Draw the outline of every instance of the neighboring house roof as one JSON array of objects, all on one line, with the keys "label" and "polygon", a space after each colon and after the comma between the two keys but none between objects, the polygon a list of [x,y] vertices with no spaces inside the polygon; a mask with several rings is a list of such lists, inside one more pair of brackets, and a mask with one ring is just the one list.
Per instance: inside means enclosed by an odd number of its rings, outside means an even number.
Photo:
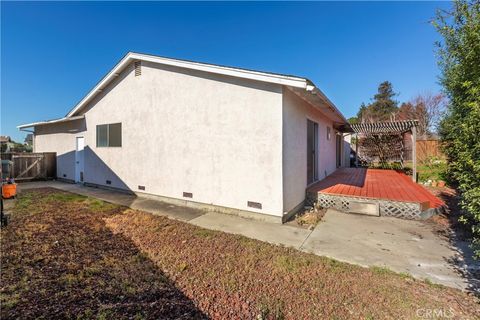
[{"label": "neighboring house roof", "polygon": [[4,135],[0,136],[0,143],[6,143],[11,142],[11,140],[10,136],[2,136]]},{"label": "neighboring house roof", "polygon": [[[56,122],[67,121],[73,117],[110,83],[114,79],[119,76],[120,72],[134,61],[144,61],[183,68],[230,76],[247,79],[283,85],[289,87],[303,98],[315,106],[320,108],[326,105],[329,113],[339,124],[348,123],[346,119],[331,101],[307,78],[252,70],[190,61],[145,54],[129,52],[114,67],[77,105],[73,107],[69,113],[63,118],[55,120]],[[53,121],[46,121],[27,124],[18,126],[19,129],[40,125],[54,123]]]}]

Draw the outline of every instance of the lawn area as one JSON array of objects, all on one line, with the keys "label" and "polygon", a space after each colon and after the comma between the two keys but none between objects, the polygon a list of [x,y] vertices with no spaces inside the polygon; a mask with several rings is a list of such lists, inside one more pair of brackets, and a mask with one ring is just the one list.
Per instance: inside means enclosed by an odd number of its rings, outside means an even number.
[{"label": "lawn area", "polygon": [[419,174],[418,178],[419,182],[425,182],[429,180],[433,180],[436,181],[441,180],[445,180],[446,164],[444,163],[441,163],[433,165],[420,164],[417,166],[417,170]]},{"label": "lawn area", "polygon": [[418,318],[428,310],[442,310],[453,313],[455,319],[472,319],[480,317],[478,299],[460,291],[435,285],[381,268],[364,268],[235,235],[206,230],[189,224],[52,189],[38,189],[21,194],[16,204],[10,224],[1,233],[2,248],[0,293],[2,319],[24,318],[137,319],[284,319],[407,319]]}]

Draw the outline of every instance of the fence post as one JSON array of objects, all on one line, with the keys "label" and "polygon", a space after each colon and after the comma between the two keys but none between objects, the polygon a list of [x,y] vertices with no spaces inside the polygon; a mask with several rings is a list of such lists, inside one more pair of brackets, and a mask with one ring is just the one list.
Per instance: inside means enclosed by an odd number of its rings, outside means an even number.
[{"label": "fence post", "polygon": [[412,129],[412,153],[413,171],[412,178],[414,182],[417,182],[417,168],[416,149],[416,139],[417,137],[416,126],[413,126]]}]

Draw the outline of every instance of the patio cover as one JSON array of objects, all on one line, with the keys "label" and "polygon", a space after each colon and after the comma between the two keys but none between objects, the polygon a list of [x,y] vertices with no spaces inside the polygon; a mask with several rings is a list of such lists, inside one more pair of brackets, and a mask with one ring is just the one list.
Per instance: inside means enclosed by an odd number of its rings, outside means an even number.
[{"label": "patio cover", "polygon": [[[379,122],[350,124],[345,130],[345,131],[357,134],[383,134],[387,135],[392,134],[403,134],[408,132],[412,132],[412,154],[413,170],[412,179],[416,181],[417,172],[416,151],[416,128],[418,125],[418,120],[407,120],[405,121]],[[356,146],[356,154],[358,154],[358,143],[354,146]],[[356,164],[358,167],[358,159],[356,159]]]},{"label": "patio cover", "polygon": [[388,134],[392,134],[409,132],[413,132],[418,124],[418,120],[405,120],[407,121],[384,122],[367,123],[349,124],[354,133],[375,134],[382,134],[380,133]]}]

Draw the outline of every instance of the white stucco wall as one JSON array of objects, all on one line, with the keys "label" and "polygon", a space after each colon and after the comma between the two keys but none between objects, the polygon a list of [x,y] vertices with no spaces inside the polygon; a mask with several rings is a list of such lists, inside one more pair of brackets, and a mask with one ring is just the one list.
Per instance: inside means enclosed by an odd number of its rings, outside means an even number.
[{"label": "white stucco wall", "polygon": [[[291,91],[285,88],[283,98],[283,177],[284,211],[287,212],[293,209],[305,199],[305,193],[307,185],[307,118],[318,123],[318,175],[319,181],[336,170],[336,156],[335,135],[336,131],[333,128],[333,122],[322,113],[310,105]],[[331,139],[327,141],[327,126],[331,128]]]},{"label": "white stucco wall", "polygon": [[[107,179],[112,181],[111,187],[124,188],[137,192],[139,184],[146,187],[145,193],[183,199],[183,192],[193,192],[193,201],[279,216],[283,214],[282,163],[282,88],[278,85],[246,80],[142,62],[142,76],[134,77],[133,66],[125,71],[86,108],[85,157],[85,182],[105,185]],[[96,148],[96,125],[122,122],[122,148]],[[247,200],[262,203],[262,210],[247,207]]]},{"label": "white stucco wall", "polygon": [[84,135],[82,133],[85,129],[85,124],[83,119],[68,122],[46,125],[35,127],[34,142],[34,152],[57,152],[57,177],[74,181],[75,177],[75,159],[76,137]]},{"label": "white stucco wall", "polygon": [[[142,62],[142,75],[135,78],[132,64],[84,109],[85,120],[35,127],[35,152],[57,152],[57,175],[61,178],[75,180],[75,138],[82,135],[85,139],[84,182],[106,185],[106,180],[112,181],[109,186],[128,190],[278,216],[293,209],[304,200],[307,183],[306,137],[307,119],[318,123],[318,178],[322,179],[336,170],[335,131],[331,120],[288,89],[279,85]],[[96,125],[122,122],[122,148],[96,148]],[[247,207],[247,200],[262,203],[262,209]],[[183,192],[193,193],[193,199],[183,198]],[[327,126],[331,128],[331,139],[327,141]],[[145,191],[139,190],[138,185],[145,186]]]}]

